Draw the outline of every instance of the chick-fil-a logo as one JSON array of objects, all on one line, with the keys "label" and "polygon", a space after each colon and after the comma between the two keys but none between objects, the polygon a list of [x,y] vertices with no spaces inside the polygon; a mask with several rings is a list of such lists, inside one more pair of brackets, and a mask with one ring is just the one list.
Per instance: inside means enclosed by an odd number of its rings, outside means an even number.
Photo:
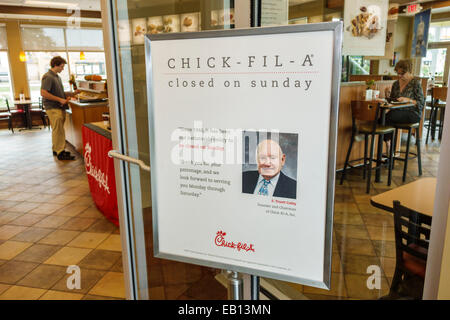
[{"label": "chick-fil-a logo", "polygon": [[85,150],[84,157],[86,171],[87,175],[91,175],[98,183],[100,187],[100,188],[104,188],[107,193],[110,194],[110,192],[108,182],[108,176],[98,168],[93,165],[92,163],[91,154],[92,148],[88,142],[85,146]]},{"label": "chick-fil-a logo", "polygon": [[226,232],[220,231],[218,231],[214,240],[215,245],[221,247],[226,247],[234,249],[241,251],[241,250],[246,252],[250,251],[255,252],[254,246],[253,244],[249,244],[242,242],[235,243],[232,241],[227,241],[225,240]]}]

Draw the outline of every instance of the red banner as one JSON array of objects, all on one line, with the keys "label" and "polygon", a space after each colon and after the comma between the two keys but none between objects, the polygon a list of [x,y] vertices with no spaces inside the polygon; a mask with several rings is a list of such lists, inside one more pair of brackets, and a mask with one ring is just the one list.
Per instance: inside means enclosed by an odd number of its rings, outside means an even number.
[{"label": "red banner", "polygon": [[115,179],[114,164],[113,159],[107,155],[112,148],[112,141],[109,139],[85,126],[83,126],[82,131],[84,150],[84,161],[90,189],[96,207],[103,213],[106,218],[118,226],[119,224],[117,199]]}]

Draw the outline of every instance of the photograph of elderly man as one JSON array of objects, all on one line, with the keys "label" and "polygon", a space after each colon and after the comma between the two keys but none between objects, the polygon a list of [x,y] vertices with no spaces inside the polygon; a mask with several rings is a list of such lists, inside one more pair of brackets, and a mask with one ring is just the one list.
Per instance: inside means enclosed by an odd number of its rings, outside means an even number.
[{"label": "photograph of elderly man", "polygon": [[286,162],[286,155],[281,148],[279,143],[273,140],[267,139],[262,141],[257,145],[256,152],[257,171],[255,170],[243,172],[242,192],[250,194],[273,197],[279,197],[296,199],[297,181],[289,177],[281,171]]}]

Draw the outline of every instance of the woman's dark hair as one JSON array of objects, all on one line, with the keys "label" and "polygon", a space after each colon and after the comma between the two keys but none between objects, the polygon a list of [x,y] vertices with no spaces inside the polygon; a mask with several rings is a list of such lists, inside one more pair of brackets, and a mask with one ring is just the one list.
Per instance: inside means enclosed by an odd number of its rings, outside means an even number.
[{"label": "woman's dark hair", "polygon": [[65,59],[60,56],[56,56],[51,59],[50,64],[51,68],[52,68],[56,66],[60,66],[62,64],[67,64],[67,61]]},{"label": "woman's dark hair", "polygon": [[410,60],[406,60],[406,59],[404,60],[399,60],[396,64],[394,70],[397,71],[400,69],[404,71],[405,72],[411,72],[412,70],[412,64]]}]

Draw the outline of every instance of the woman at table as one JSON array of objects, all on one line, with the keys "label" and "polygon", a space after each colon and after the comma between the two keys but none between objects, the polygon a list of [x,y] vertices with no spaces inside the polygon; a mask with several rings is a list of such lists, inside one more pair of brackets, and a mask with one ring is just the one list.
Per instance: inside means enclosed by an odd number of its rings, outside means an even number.
[{"label": "woman at table", "polygon": [[414,104],[414,106],[410,107],[392,110],[386,114],[386,124],[390,125],[410,123],[415,123],[420,121],[424,104],[424,97],[420,79],[415,79],[411,72],[412,66],[411,62],[408,60],[400,60],[395,66],[395,70],[399,77],[399,79],[393,83],[389,98],[399,101]]}]

